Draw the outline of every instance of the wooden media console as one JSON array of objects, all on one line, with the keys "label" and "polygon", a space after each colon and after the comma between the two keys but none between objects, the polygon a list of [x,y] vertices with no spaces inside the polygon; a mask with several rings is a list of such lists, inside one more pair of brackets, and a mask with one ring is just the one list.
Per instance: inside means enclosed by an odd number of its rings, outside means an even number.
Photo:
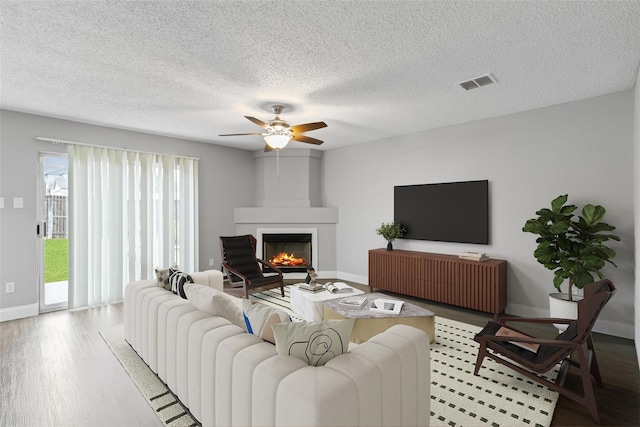
[{"label": "wooden media console", "polygon": [[374,249],[369,251],[368,273],[370,287],[406,295],[486,312],[493,313],[496,320],[499,313],[504,313],[507,302],[507,261],[495,259],[484,261],[473,261],[461,259],[457,256],[413,251],[399,250]]}]

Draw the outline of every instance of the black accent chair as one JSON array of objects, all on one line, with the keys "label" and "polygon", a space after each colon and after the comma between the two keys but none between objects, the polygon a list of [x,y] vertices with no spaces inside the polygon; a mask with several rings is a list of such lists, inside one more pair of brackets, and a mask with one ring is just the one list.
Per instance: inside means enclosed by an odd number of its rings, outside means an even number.
[{"label": "black accent chair", "polygon": [[[504,317],[497,322],[491,321],[473,339],[480,344],[474,374],[478,375],[484,357],[488,357],[553,390],[585,406],[595,421],[600,423],[592,382],[592,377],[599,386],[603,387],[593,344],[591,331],[602,309],[616,291],[615,286],[608,280],[603,280],[584,286],[584,298],[578,302],[578,320],[551,318],[526,318]],[[568,328],[553,339],[535,338],[506,324],[518,322],[553,324],[568,324]],[[583,390],[582,395],[564,387],[565,378],[570,366],[579,368]],[[524,337],[500,336],[495,335],[502,326],[525,335]],[[561,364],[555,383],[548,380],[542,376],[554,368],[557,364]],[[512,342],[539,345],[536,353],[512,344]]]},{"label": "black accent chair", "polygon": [[[280,287],[282,296],[284,297],[284,285],[282,272],[274,265],[256,257],[256,238],[252,235],[243,235],[239,236],[220,237],[221,245],[221,251],[223,259],[222,265],[223,271],[227,274],[229,282],[232,287],[244,287],[245,298],[249,298],[249,290],[255,288],[267,288]],[[263,271],[274,274],[264,275]]]}]

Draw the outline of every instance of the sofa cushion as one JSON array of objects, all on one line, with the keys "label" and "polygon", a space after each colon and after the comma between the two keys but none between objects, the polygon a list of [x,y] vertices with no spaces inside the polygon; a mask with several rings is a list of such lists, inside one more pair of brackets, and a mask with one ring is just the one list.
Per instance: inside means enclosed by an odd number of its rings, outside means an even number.
[{"label": "sofa cushion", "polygon": [[174,265],[174,266],[166,268],[155,267],[154,271],[157,279],[158,286],[162,287],[167,290],[171,290],[171,287],[169,283],[169,279],[171,274],[170,269],[178,269],[178,265]]},{"label": "sofa cushion", "polygon": [[215,289],[206,286],[189,283],[184,284],[184,290],[188,300],[197,309],[216,316],[222,317],[228,320],[233,324],[245,329],[245,324],[242,312],[235,301],[235,298]]},{"label": "sofa cushion", "polygon": [[354,319],[347,319],[343,320],[327,320],[320,322],[304,322],[282,323],[272,325],[278,354],[291,356],[301,359],[311,366],[322,366],[331,359],[348,351],[349,341],[354,323]]},{"label": "sofa cushion", "polygon": [[269,342],[275,345],[275,339],[271,325],[275,324],[290,322],[290,318],[288,314],[282,310],[277,309],[258,302],[253,302],[244,298],[242,301],[243,307],[243,314],[246,327],[248,332],[258,336],[264,340]]},{"label": "sofa cushion", "polygon": [[171,268],[169,280],[171,291],[176,294],[185,299],[187,298],[183,288],[186,283],[194,283],[193,278],[188,274],[176,269]]}]

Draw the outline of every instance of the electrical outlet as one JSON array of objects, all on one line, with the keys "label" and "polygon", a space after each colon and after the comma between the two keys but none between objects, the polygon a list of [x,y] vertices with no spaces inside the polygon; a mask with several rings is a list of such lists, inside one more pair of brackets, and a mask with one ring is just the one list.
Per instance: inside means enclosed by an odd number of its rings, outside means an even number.
[{"label": "electrical outlet", "polygon": [[209,259],[209,266],[214,266],[214,259],[212,258],[213,259]]},{"label": "electrical outlet", "polygon": [[15,282],[10,282],[6,283],[6,293],[14,293],[15,291]]}]

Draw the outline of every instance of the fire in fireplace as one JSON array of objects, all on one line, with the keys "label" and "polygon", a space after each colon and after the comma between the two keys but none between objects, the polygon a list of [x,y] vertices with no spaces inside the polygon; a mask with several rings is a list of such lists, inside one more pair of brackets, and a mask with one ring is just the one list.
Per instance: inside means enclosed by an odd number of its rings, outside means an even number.
[{"label": "fire in fireplace", "polygon": [[275,233],[271,234],[262,234],[263,248],[263,259],[267,260],[279,268],[284,272],[305,272],[307,267],[310,266],[312,255],[312,235],[305,233],[284,233],[278,234]]}]

